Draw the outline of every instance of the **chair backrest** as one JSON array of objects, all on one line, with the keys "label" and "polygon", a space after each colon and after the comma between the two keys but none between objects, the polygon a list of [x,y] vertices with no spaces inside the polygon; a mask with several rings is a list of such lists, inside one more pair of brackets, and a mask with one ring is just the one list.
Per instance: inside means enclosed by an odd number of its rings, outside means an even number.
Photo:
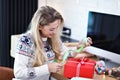
[{"label": "chair backrest", "polygon": [[14,79],[14,73],[12,68],[4,67],[1,66],[0,69],[0,80],[12,80],[13,77]]},{"label": "chair backrest", "polygon": [[12,35],[11,38],[11,48],[10,53],[11,57],[13,57],[14,59],[15,55],[15,50],[17,41],[19,40],[20,34],[18,35]]}]

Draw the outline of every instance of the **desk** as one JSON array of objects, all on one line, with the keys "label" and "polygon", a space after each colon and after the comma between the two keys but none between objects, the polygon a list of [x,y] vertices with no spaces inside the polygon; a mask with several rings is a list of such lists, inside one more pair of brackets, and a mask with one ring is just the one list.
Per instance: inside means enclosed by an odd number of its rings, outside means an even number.
[{"label": "desk", "polygon": [[[65,78],[63,74],[64,74],[64,67],[60,72],[56,73],[52,73],[52,76],[58,80],[69,80],[71,79]],[[114,78],[110,77],[106,75],[105,74],[105,79],[103,79],[104,75],[99,75],[95,73],[94,72],[94,76],[93,79],[89,79],[92,80],[117,80]],[[96,59],[92,57],[94,60]]]},{"label": "desk", "polygon": [[[64,78],[63,74],[64,68],[63,70],[57,73],[53,73],[52,76],[56,78],[58,80],[71,80],[67,78]],[[93,80],[104,80],[103,77],[103,75],[94,74]],[[73,47],[77,45],[79,43],[65,43],[65,45],[69,47]],[[115,78],[109,77],[107,75],[105,80],[117,80]],[[92,57],[92,59],[96,60],[96,58]],[[91,55],[87,53],[88,56],[92,56]]]},{"label": "desk", "polygon": [[[62,72],[58,73],[53,73],[52,76],[58,80],[71,80],[67,78],[64,78],[63,73],[64,72],[60,73]],[[99,75],[95,74],[93,80],[104,80],[103,77],[103,75]],[[114,78],[110,77],[106,76],[105,80],[117,80]]]},{"label": "desk", "polygon": [[[57,73],[52,73],[51,76],[52,76],[58,80],[71,80],[69,79],[64,77],[63,75],[64,73],[63,74],[64,68],[63,70]],[[110,77],[106,75],[105,78],[106,79],[103,79],[103,75],[99,75],[95,73],[94,72],[94,76],[92,80],[117,80],[114,78]]]}]

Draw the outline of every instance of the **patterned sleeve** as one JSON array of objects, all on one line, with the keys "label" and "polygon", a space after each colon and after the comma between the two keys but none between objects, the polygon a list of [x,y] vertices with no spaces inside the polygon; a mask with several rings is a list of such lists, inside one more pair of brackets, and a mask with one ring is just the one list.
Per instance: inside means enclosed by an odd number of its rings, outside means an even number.
[{"label": "patterned sleeve", "polygon": [[17,45],[16,48],[15,60],[14,67],[14,72],[15,78],[20,79],[26,80],[31,79],[33,79],[37,77],[37,76],[41,76],[49,73],[48,66],[46,65],[41,66],[37,67],[32,67],[32,62],[31,60],[33,59],[34,53],[33,55],[34,51],[34,46],[32,41],[30,37],[28,36],[22,36],[19,40]]},{"label": "patterned sleeve", "polygon": [[19,54],[24,55],[30,57],[34,56],[33,55],[34,50],[33,49],[33,43],[30,37],[26,36],[22,36],[19,41],[17,45],[16,53],[17,52]]}]

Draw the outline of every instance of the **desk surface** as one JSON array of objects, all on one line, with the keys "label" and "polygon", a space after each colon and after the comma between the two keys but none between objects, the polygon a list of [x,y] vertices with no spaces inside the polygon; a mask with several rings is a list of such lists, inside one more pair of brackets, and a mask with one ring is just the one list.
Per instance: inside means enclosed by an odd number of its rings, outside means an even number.
[{"label": "desk surface", "polygon": [[[94,75],[94,78],[92,80],[116,80],[115,78],[109,77],[108,76],[105,76],[105,79],[103,78],[103,75],[98,75],[96,74]],[[70,80],[70,79],[66,78],[63,76],[63,73],[61,74],[61,73],[54,73],[51,75],[56,78],[57,80]],[[91,80],[91,79],[90,80]]]},{"label": "desk surface", "polygon": [[[116,80],[116,79],[111,77],[105,76],[105,79],[103,79],[103,75],[94,74],[94,76],[93,80]],[[52,76],[56,78],[58,80],[71,80],[67,78],[64,78],[63,73],[63,69],[61,72],[57,73],[53,73]],[[78,43],[73,44],[72,43],[66,44],[65,45],[69,47],[76,46]],[[88,57],[91,56],[89,53],[85,53]],[[97,59],[92,56],[92,59],[96,60]]]},{"label": "desk surface", "polygon": [[[91,80],[115,80],[117,79],[107,76],[107,75],[99,75],[95,73],[94,72],[94,76],[93,79],[89,79]],[[58,80],[69,80],[71,79],[65,78],[63,74],[64,74],[64,69],[61,69],[63,70],[57,73],[52,73],[52,76]],[[104,78],[104,76],[105,76],[105,79]]]}]

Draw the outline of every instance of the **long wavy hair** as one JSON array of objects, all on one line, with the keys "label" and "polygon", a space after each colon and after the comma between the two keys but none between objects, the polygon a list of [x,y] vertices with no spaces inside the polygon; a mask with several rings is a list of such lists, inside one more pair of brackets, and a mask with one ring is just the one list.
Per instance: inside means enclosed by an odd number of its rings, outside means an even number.
[{"label": "long wavy hair", "polygon": [[48,41],[52,48],[55,53],[55,57],[58,58],[58,56],[59,56],[61,52],[60,51],[60,35],[63,27],[63,23],[64,21],[62,15],[53,8],[49,6],[43,6],[37,10],[34,15],[31,21],[29,30],[31,31],[33,38],[35,46],[35,54],[33,64],[33,66],[38,66],[42,65],[48,60],[46,56],[45,55],[44,47],[43,44],[40,30],[39,29],[40,27],[44,27],[44,26],[49,24],[50,23],[54,22],[55,20],[59,20],[61,21],[58,28],[59,28],[57,32],[52,38],[48,38]]}]

